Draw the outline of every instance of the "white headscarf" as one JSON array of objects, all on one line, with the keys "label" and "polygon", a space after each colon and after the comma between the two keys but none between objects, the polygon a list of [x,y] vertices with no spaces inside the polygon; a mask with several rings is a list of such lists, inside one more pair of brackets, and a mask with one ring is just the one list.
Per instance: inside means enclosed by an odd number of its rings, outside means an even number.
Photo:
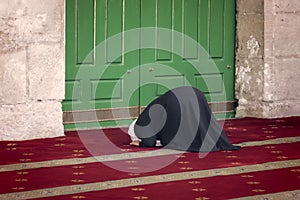
[{"label": "white headscarf", "polygon": [[136,140],[140,141],[140,140],[136,135],[134,131],[134,126],[137,120],[137,119],[133,121],[130,125],[128,131],[128,133],[132,141],[138,141]]}]

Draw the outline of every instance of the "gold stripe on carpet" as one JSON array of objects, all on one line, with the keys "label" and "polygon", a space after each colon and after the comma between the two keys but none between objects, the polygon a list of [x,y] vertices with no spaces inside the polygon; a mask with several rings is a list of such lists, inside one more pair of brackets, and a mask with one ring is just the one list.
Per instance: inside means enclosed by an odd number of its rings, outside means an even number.
[{"label": "gold stripe on carpet", "polygon": [[271,162],[260,164],[233,167],[223,168],[204,170],[194,171],[175,173],[165,174],[124,179],[92,183],[49,188],[28,191],[12,193],[2,194],[0,195],[0,199],[23,199],[40,198],[74,194],[97,191],[112,189],[121,188],[151,184],[186,180],[200,178],[205,178],[217,176],[234,175],[245,173],[255,172],[262,171],[279,169],[293,167],[300,167],[300,159],[295,160],[290,160]]},{"label": "gold stripe on carpet", "polygon": [[160,149],[158,150],[150,151],[132,152],[130,153],[112,154],[100,156],[96,156],[83,158],[78,158],[64,159],[52,160],[36,162],[20,163],[16,164],[0,165],[0,172],[4,172],[20,170],[32,169],[46,167],[56,167],[61,166],[76,165],[92,163],[99,162],[103,162],[114,161],[131,159],[142,158],[152,157],[159,156],[170,155],[181,154],[185,152],[167,149]]},{"label": "gold stripe on carpet", "polygon": [[290,191],[282,192],[267,194],[251,196],[238,198],[230,199],[233,200],[291,200],[300,199],[300,190],[293,190],[295,191]]},{"label": "gold stripe on carpet", "polygon": [[291,137],[279,138],[267,140],[261,141],[257,141],[245,142],[237,144],[234,145],[236,145],[244,147],[260,146],[265,145],[277,144],[286,143],[291,143],[298,142],[300,141],[300,137],[298,136],[296,137]]},{"label": "gold stripe on carpet", "polygon": [[[158,149],[160,150],[148,151],[134,152],[118,154],[114,154],[99,156],[89,157],[83,158],[61,159],[45,161],[35,162],[22,163],[14,164],[0,165],[0,172],[6,172],[10,171],[23,170],[39,168],[46,167],[53,167],[73,165],[84,164],[98,162],[104,162],[122,160],[141,158],[170,155],[181,154],[185,152],[167,149]],[[300,136],[298,137],[290,137],[273,139],[261,141],[246,142],[238,144],[234,144],[244,147],[260,146],[264,145],[289,143],[300,142]]]}]

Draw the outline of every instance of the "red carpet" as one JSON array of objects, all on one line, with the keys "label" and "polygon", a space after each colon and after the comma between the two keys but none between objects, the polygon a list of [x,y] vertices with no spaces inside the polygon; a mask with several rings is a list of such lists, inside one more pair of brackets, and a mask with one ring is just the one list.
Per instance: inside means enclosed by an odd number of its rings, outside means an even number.
[{"label": "red carpet", "polygon": [[[41,139],[29,141],[5,142],[0,142],[0,153],[6,156],[0,158],[0,164],[10,164],[24,162],[34,162],[46,160],[57,159],[75,158],[91,156],[78,136],[78,132],[67,132],[65,137],[49,139]],[[276,138],[299,136],[298,130],[300,130],[299,117],[292,117],[284,119],[264,119],[264,120],[252,118],[247,118],[235,120],[229,120],[225,122],[224,129],[231,142],[236,144],[243,142],[264,140]],[[128,130],[125,128],[123,129],[107,129],[103,130],[108,139],[124,152],[128,152],[146,150],[129,146],[130,138],[124,133]],[[90,148],[99,148],[99,144],[92,139],[98,134],[99,136],[99,131],[95,130],[89,131],[81,131],[80,135],[86,135],[87,140],[90,138],[89,144]]]},{"label": "red carpet", "polygon": [[[202,200],[207,199],[220,200],[245,196],[251,196],[261,194],[274,193],[280,191],[296,190],[300,188],[299,176],[298,178],[295,171],[300,170],[300,167],[296,168],[291,168],[244,174],[240,175],[233,175],[218,177],[196,179],[192,179],[184,181],[176,181],[163,184],[154,184],[135,187],[130,187],[119,189],[115,189],[110,191],[106,191],[83,193],[79,195],[70,195],[48,198],[55,200],[80,199],[80,198],[91,199],[167,199],[197,199]],[[270,177],[277,177],[275,180]],[[48,199],[47,197],[42,199]]]},{"label": "red carpet", "polygon": [[[225,151],[211,153],[200,159],[198,153],[150,155],[140,154],[145,151],[149,153],[156,152],[151,149],[132,147],[128,145],[130,138],[119,129],[106,129],[100,138],[101,131],[83,131],[79,133],[81,137],[75,132],[68,132],[65,137],[49,139],[15,142],[0,142],[0,173],[1,179],[0,188],[0,199],[29,199],[33,198],[40,199],[60,199],[126,199],[223,199],[243,197],[258,195],[270,195],[290,191],[294,192],[300,190],[300,156],[299,152],[300,142],[299,138],[300,116],[282,119],[258,119],[250,118],[230,120],[225,122],[224,129],[232,143],[237,144],[247,142],[245,147],[238,151]],[[90,155],[101,155],[102,162],[98,162]],[[46,167],[40,168],[39,161],[46,161]],[[107,137],[112,143],[104,142]],[[94,152],[90,153],[85,147]],[[133,157],[125,157],[129,155]]]}]

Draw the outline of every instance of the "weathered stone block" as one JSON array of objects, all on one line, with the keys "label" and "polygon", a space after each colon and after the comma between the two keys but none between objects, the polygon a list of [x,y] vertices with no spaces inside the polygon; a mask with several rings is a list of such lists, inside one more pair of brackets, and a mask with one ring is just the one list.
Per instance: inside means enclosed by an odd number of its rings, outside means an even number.
[{"label": "weathered stone block", "polygon": [[237,108],[236,115],[237,118],[244,117],[250,117],[269,118],[287,117],[290,116],[299,116],[300,110],[300,101],[286,101],[272,102],[248,101],[244,101],[239,103],[239,107]]},{"label": "weathered stone block", "polygon": [[265,102],[263,105],[263,117],[266,118],[275,118],[282,117],[295,116],[299,116],[300,110],[300,101],[298,100],[296,101],[288,101],[270,102]]},{"label": "weathered stone block", "polygon": [[263,70],[264,78],[264,86],[263,92],[264,90],[263,97],[263,101],[270,102],[270,101],[274,101],[274,93],[273,89],[275,88],[274,83],[275,82],[274,77],[274,70],[273,59],[275,58],[265,58],[264,61],[264,72]]},{"label": "weathered stone block", "polygon": [[238,15],[237,30],[237,54],[242,57],[262,57],[263,53],[263,28],[264,26],[263,15],[258,14],[256,15],[250,14],[252,15]]},{"label": "weathered stone block", "polygon": [[236,0],[236,4],[237,8],[236,8],[238,13],[261,13],[262,15],[264,6],[263,7],[264,0]]},{"label": "weathered stone block", "polygon": [[300,54],[300,42],[299,38],[300,32],[300,28],[299,23],[300,19],[300,15],[296,14],[277,14],[275,19],[274,36],[275,37],[274,44],[274,52],[275,56],[280,56],[278,57],[287,56],[299,56]]},{"label": "weathered stone block", "polygon": [[[46,42],[44,41],[56,42],[63,41],[64,35],[64,0],[53,0],[49,1],[41,0],[27,0],[22,2],[25,4],[23,6],[24,10],[18,14],[23,17],[19,19],[22,25],[20,27],[25,29],[21,29],[27,34],[25,39],[29,42]],[[26,11],[30,10],[30,12]]]},{"label": "weathered stone block", "polygon": [[17,2],[21,2],[17,0],[3,0],[1,1],[0,2],[0,17],[3,16],[5,16],[12,12],[16,11],[17,9],[18,3],[19,5],[21,4]]},{"label": "weathered stone block", "polygon": [[275,59],[274,66],[274,77],[273,75],[274,83],[273,94],[274,98],[273,100],[277,101],[281,100],[283,101],[300,100],[300,82],[299,84],[300,78],[300,59],[298,58],[292,58],[288,59]]},{"label": "weathered stone block", "polygon": [[29,0],[23,1],[13,0],[9,1],[1,1],[0,18],[0,52],[4,52],[14,50],[26,46],[30,43],[45,42],[56,42],[63,41],[64,35],[64,1],[62,0],[45,1],[41,0]]},{"label": "weathered stone block", "polygon": [[56,99],[60,100],[64,99],[65,70],[64,57],[64,46],[58,43],[59,44],[49,44],[51,45],[39,44],[31,45],[28,49],[28,64],[29,72],[28,70],[29,82],[29,97],[32,99],[40,99],[45,100],[52,99]]},{"label": "weathered stone block", "polygon": [[23,140],[39,138],[46,138],[50,137],[63,136],[64,134],[62,119],[61,103],[59,102],[47,101],[49,102],[35,102],[23,104],[9,105],[0,105],[0,140]]},{"label": "weathered stone block", "polygon": [[299,12],[300,10],[300,1],[298,0],[274,0],[275,10],[277,12],[290,12],[288,13],[295,12]]},{"label": "weathered stone block", "polygon": [[238,118],[245,117],[263,117],[263,107],[260,101],[248,101],[245,99],[239,101],[239,105],[236,110],[236,116],[234,116]]},{"label": "weathered stone block", "polygon": [[25,46],[22,41],[18,41],[18,36],[19,38],[17,28],[15,25],[15,18],[7,16],[8,17],[1,17],[0,15],[0,53],[5,53],[10,51],[14,51],[20,49],[20,48]]},{"label": "weathered stone block", "polygon": [[237,58],[236,62],[235,93],[237,99],[238,97],[239,101],[257,101],[262,100],[263,90],[263,81],[264,77],[263,70],[263,59],[257,58],[253,58],[249,59],[245,58],[240,58],[242,59]]},{"label": "weathered stone block", "polygon": [[12,53],[0,54],[0,104],[11,104],[22,103],[26,101],[27,97],[27,93],[26,62],[26,50],[22,50]]}]

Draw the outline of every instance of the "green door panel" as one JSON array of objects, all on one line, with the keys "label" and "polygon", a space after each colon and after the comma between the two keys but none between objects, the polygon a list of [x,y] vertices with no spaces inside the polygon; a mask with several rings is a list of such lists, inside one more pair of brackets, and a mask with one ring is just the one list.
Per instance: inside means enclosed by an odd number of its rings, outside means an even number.
[{"label": "green door panel", "polygon": [[[129,75],[133,77],[130,82],[124,80],[124,76],[129,76],[128,71],[133,68],[139,65],[139,51],[131,52],[123,55],[124,46],[136,42],[138,47],[138,40],[133,41],[126,38],[120,33],[130,29],[139,27],[139,2],[136,0],[125,1],[119,0],[67,0],[67,22],[66,49],[67,53],[66,66],[66,98],[63,104],[64,111],[77,110],[89,110],[103,108],[118,107],[131,106],[138,106],[138,93],[134,93],[134,96],[128,96],[129,90],[139,84],[139,75],[136,69]],[[112,41],[106,39],[117,35]]]},{"label": "green door panel", "polygon": [[[218,0],[190,0],[186,1],[178,0],[141,0],[141,27],[157,27],[158,31],[154,35],[147,32],[141,34],[142,39],[141,43],[155,43],[157,47],[169,48],[169,52],[152,49],[141,49],[141,106],[146,106],[151,100],[160,95],[163,91],[180,86],[188,85],[198,88],[206,94],[208,101],[219,102],[234,100],[233,87],[234,79],[234,73],[233,68],[228,69],[226,66],[234,66],[234,23],[235,17],[233,1],[227,0],[222,1]],[[159,28],[173,29],[176,33],[161,33]]]},{"label": "green door panel", "polygon": [[[209,102],[229,102],[234,101],[234,77],[235,1],[231,0],[66,0],[66,81],[65,85],[66,91],[63,104],[65,128],[109,126],[121,125],[117,121],[123,121],[126,125],[131,117],[118,110],[126,108],[131,116],[136,117],[143,107],[147,105],[154,99],[170,89],[181,86],[192,86],[198,88],[204,92]],[[77,114],[85,117],[79,118],[80,126],[75,124]],[[233,113],[228,111],[225,117],[231,117]],[[219,112],[218,117],[225,118]],[[131,30],[131,34],[126,33]],[[95,115],[93,119],[90,115]],[[114,116],[118,116],[116,120]]]}]

